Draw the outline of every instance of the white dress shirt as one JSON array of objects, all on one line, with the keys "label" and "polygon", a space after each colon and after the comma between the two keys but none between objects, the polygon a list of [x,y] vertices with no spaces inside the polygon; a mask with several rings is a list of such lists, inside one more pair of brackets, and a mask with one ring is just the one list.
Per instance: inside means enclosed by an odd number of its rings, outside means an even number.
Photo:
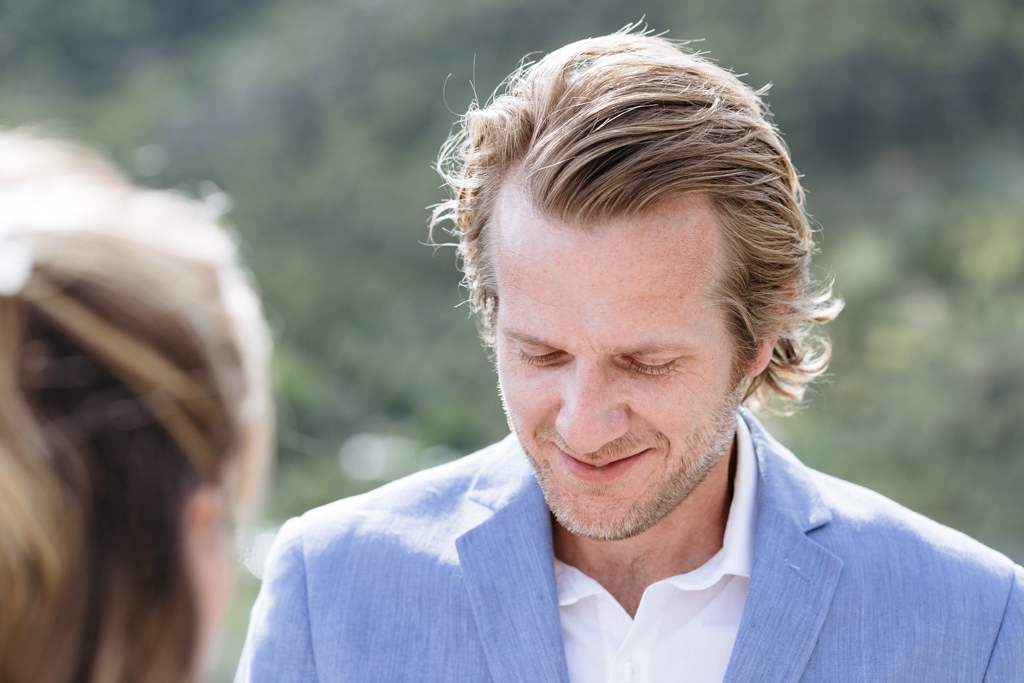
[{"label": "white dress shirt", "polygon": [[562,632],[571,683],[713,683],[721,683],[725,675],[745,603],[751,572],[757,476],[758,472],[749,431],[741,417],[737,416],[737,463],[732,500],[721,550],[694,571],[660,580],[645,589],[634,620],[603,586],[577,569],[555,558],[555,572]]}]

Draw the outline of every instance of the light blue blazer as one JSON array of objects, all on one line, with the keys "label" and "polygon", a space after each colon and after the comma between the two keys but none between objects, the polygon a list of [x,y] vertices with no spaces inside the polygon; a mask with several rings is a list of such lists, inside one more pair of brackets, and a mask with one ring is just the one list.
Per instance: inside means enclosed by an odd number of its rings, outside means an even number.
[{"label": "light blue blazer", "polygon": [[[549,512],[531,469],[513,437],[473,455],[310,512],[285,524],[271,553],[262,589],[253,611],[236,683],[337,682],[347,681],[568,682],[556,597]],[[753,568],[746,605],[725,680],[734,683],[841,682],[1024,682],[1024,570],[999,553],[865,489],[806,468],[745,411],[760,469]]]}]

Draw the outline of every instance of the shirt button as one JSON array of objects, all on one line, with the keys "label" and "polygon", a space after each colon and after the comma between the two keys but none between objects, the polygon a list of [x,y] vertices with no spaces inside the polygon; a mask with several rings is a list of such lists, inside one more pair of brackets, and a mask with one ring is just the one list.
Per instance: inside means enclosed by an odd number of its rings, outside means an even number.
[{"label": "shirt button", "polygon": [[632,683],[635,679],[635,670],[633,665],[630,661],[623,664],[622,675],[623,680],[627,683]]}]

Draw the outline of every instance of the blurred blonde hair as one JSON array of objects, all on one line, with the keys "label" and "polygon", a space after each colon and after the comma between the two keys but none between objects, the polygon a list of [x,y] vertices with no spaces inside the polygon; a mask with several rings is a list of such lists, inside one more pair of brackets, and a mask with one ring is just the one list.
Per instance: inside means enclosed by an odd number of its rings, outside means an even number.
[{"label": "blurred blonde hair", "polygon": [[204,481],[222,486],[238,514],[247,514],[261,493],[269,462],[272,412],[266,377],[269,337],[258,301],[237,261],[235,246],[206,204],[166,192],[137,190],[103,160],[68,143],[40,139],[26,132],[0,132],[0,276],[16,278],[19,267],[30,268],[21,286],[0,295],[0,596],[0,678],[4,681],[182,681],[192,676],[196,616],[181,544],[181,517],[188,492]]},{"label": "blurred blonde hair", "polygon": [[513,175],[532,193],[533,206],[546,215],[577,226],[610,218],[637,215],[672,195],[697,191],[709,195],[718,214],[726,252],[717,285],[717,302],[724,307],[737,342],[740,364],[750,364],[761,340],[778,336],[769,367],[747,385],[744,400],[760,405],[800,400],[808,383],[826,369],[831,351],[826,339],[813,336],[812,326],[831,320],[843,305],[832,298],[830,285],[814,286],[808,272],[814,237],[803,204],[803,191],[786,147],[767,115],[759,95],[725,70],[661,37],[631,33],[630,27],[619,33],[572,43],[512,73],[503,92],[481,108],[474,104],[442,149],[437,166],[453,196],[434,210],[431,228],[448,219],[454,224],[465,282],[486,344],[493,344],[493,324],[499,301],[488,235],[499,190]]}]

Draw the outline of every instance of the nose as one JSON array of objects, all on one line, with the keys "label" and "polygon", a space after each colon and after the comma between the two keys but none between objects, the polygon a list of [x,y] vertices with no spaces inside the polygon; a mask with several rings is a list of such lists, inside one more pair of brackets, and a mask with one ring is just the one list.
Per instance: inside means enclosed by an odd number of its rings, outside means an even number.
[{"label": "nose", "polygon": [[626,402],[610,373],[598,364],[588,364],[577,358],[574,362],[572,370],[564,375],[561,390],[561,403],[555,423],[555,429],[566,445],[576,453],[582,454],[595,452],[608,443],[626,434],[628,430],[628,411]]}]

